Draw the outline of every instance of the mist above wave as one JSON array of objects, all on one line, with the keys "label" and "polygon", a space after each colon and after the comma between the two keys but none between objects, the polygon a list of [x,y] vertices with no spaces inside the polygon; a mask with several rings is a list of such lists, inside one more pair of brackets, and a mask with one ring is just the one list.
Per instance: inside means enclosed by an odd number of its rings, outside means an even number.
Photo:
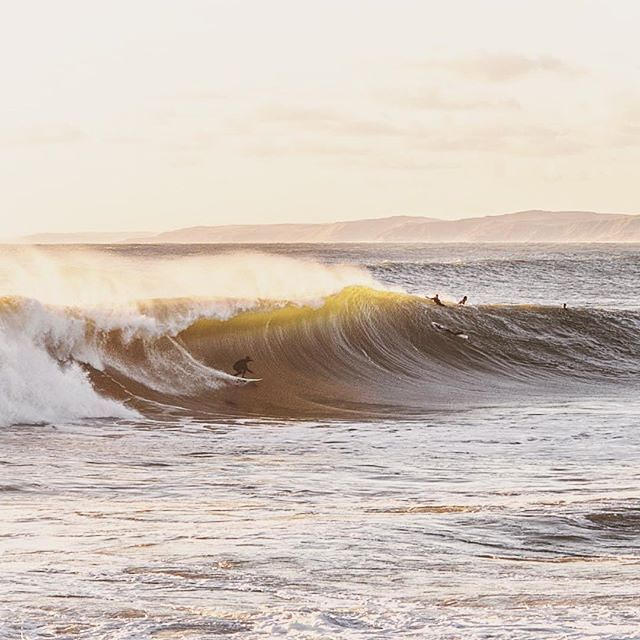
[{"label": "mist above wave", "polygon": [[336,292],[349,285],[380,286],[366,270],[354,265],[327,265],[311,260],[251,252],[189,257],[115,256],[94,251],[50,252],[28,247],[0,255],[0,295],[38,299],[42,303],[69,306],[97,306],[112,308],[138,301],[157,298],[212,299],[259,299],[306,300],[318,299]]}]

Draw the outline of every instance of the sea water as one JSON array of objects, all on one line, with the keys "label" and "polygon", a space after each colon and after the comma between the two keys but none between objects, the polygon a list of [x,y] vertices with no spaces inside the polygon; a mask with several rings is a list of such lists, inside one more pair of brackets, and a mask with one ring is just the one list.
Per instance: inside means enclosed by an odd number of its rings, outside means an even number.
[{"label": "sea water", "polygon": [[[283,245],[279,246],[135,246],[5,249],[0,339],[0,638],[200,639],[226,635],[239,638],[640,638],[640,462],[638,349],[640,250],[637,246]],[[227,358],[243,347],[252,348],[260,389],[238,386],[229,374]],[[469,332],[468,342],[433,330],[430,318]],[[438,309],[424,297],[437,293],[452,309]],[[468,294],[469,309],[454,304]]]}]

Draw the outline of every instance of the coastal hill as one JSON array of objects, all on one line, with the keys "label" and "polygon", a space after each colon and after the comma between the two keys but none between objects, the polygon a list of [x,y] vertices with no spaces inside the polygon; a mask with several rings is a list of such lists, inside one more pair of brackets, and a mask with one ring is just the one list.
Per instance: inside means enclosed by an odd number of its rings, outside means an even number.
[{"label": "coastal hill", "polygon": [[38,234],[19,238],[14,242],[35,244],[68,243],[239,243],[390,242],[494,242],[517,243],[524,242],[547,243],[588,242],[640,242],[640,215],[612,214],[577,211],[553,211],[531,210],[509,214],[453,220],[407,216],[328,223],[203,226],[185,228],[161,233],[108,233]]}]

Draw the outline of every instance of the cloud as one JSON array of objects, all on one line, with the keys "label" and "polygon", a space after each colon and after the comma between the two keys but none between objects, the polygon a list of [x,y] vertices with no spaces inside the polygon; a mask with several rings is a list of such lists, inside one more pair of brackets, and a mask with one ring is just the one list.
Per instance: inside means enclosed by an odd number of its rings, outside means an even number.
[{"label": "cloud", "polygon": [[65,125],[49,125],[37,127],[27,128],[0,135],[0,144],[9,146],[36,145],[54,145],[74,143],[80,142],[85,138],[85,134],[81,130],[77,128]]},{"label": "cloud", "polygon": [[386,147],[382,149],[377,146],[326,142],[300,141],[292,143],[267,142],[249,146],[244,150],[258,158],[284,158],[291,157],[326,163],[336,162],[343,166],[369,167],[367,168],[400,171],[437,171],[454,169],[459,166],[449,160],[445,161],[440,157],[434,160],[431,156],[417,153],[415,147],[397,149]]},{"label": "cloud", "polygon": [[[297,157],[340,162],[411,168],[423,166],[441,154],[451,163],[457,155],[498,154],[512,157],[533,156],[550,158],[578,154],[591,149],[595,144],[595,133],[575,123],[565,127],[561,122],[548,122],[521,108],[519,103],[497,95],[494,99],[466,94],[454,94],[430,88],[422,91],[388,93],[389,109],[384,111],[374,105],[365,111],[357,108],[345,109],[300,104],[268,103],[229,117],[217,126],[197,128],[156,144],[171,153],[190,160],[195,157],[202,161],[225,153],[247,155],[258,158]],[[405,107],[416,108],[409,118]],[[420,109],[433,109],[434,113],[420,113]]]},{"label": "cloud", "polygon": [[537,73],[557,73],[573,75],[580,73],[578,69],[553,56],[536,56],[532,57],[516,54],[492,53],[478,53],[476,55],[444,61],[428,62],[427,66],[446,70],[457,74],[471,80],[498,82],[504,82],[513,80]]},{"label": "cloud", "polygon": [[571,132],[533,125],[496,125],[490,125],[467,127],[453,131],[435,130],[415,138],[415,144],[425,151],[436,152],[479,152],[508,154],[516,156],[560,156],[578,154],[591,148],[589,142]]},{"label": "cloud", "polygon": [[203,90],[199,91],[195,91],[181,96],[189,100],[207,102],[216,102],[226,100],[227,96],[222,93],[217,91],[212,91]]},{"label": "cloud", "polygon": [[[386,120],[361,119],[336,111],[320,109],[305,109],[276,106],[262,108],[257,115],[258,124],[287,125],[285,129],[277,129],[275,135],[268,130],[254,149],[261,148],[263,154],[282,154],[354,156],[371,154],[373,147],[370,138],[376,136],[375,148],[382,152],[470,152],[507,153],[515,155],[563,155],[580,153],[591,146],[577,131],[527,122],[508,121],[489,117],[485,122],[471,121],[435,126],[424,123],[411,123],[401,118],[396,123]],[[424,101],[418,100],[415,104],[442,104],[441,97],[436,94],[423,96]],[[458,105],[460,110],[473,109],[470,102]]]},{"label": "cloud", "polygon": [[501,109],[521,109],[520,103],[514,99],[507,99],[493,100],[444,95],[436,89],[427,89],[417,92],[404,93],[397,91],[386,93],[388,100],[400,106],[418,109],[449,111],[471,111]]},{"label": "cloud", "polygon": [[614,108],[614,118],[612,123],[613,133],[613,140],[616,146],[623,147],[634,147],[640,145],[640,95],[628,95],[618,100],[617,104]]},{"label": "cloud", "polygon": [[424,157],[433,154],[495,153],[513,156],[529,156],[552,157],[578,154],[591,148],[592,144],[577,132],[525,123],[500,123],[471,123],[449,127],[408,126],[404,128],[394,127],[394,136],[376,140],[375,144],[366,137],[346,139],[340,136],[302,137],[292,136],[268,137],[245,148],[251,153],[260,156],[285,156],[332,157],[353,161],[359,160],[377,164],[416,166],[424,163]]},{"label": "cloud", "polygon": [[291,107],[276,105],[271,105],[258,110],[255,121],[259,124],[276,125],[286,125],[319,133],[332,134],[337,134],[345,136],[395,136],[403,133],[398,127],[386,121],[361,118],[329,109]]},{"label": "cloud", "polygon": [[250,146],[250,151],[257,156],[282,156],[287,155],[323,157],[351,157],[366,156],[371,154],[371,149],[365,146],[348,144],[330,143],[321,143],[310,141],[303,141],[299,142],[272,142],[260,143]]}]

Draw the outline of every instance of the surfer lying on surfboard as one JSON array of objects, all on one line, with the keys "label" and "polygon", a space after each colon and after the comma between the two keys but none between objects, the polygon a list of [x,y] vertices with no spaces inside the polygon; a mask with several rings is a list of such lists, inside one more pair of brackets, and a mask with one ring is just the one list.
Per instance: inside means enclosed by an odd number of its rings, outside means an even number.
[{"label": "surfer lying on surfboard", "polygon": [[431,322],[432,327],[440,331],[446,332],[456,337],[464,339],[468,339],[468,335],[462,330],[452,329],[445,326],[437,322]]},{"label": "surfer lying on surfboard", "polygon": [[246,358],[241,359],[234,363],[233,367],[234,371],[233,375],[240,376],[245,379],[247,373],[255,373],[249,368],[248,363],[254,361],[248,356],[244,357]]}]

